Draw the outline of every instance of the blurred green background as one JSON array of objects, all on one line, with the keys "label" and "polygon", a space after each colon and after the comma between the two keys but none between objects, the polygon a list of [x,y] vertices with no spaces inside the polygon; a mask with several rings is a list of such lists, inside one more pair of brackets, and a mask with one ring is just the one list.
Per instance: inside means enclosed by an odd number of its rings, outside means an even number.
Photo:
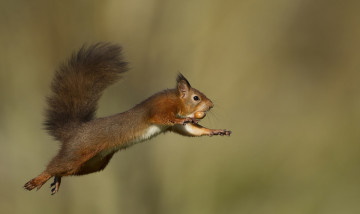
[{"label": "blurred green background", "polygon": [[[180,213],[192,214],[233,213],[285,214],[322,213],[360,213],[360,133],[359,129],[360,113],[360,1],[282,0],[235,0],[229,1],[213,0],[176,1],[172,0],[91,1],[1,0],[0,5],[0,102],[0,176],[0,205],[2,213]],[[57,151],[58,145],[42,128],[45,100],[55,68],[84,43],[90,44],[98,41],[109,41],[121,44],[132,69],[120,82],[106,90],[100,102],[98,116],[104,116],[126,110],[156,92],[174,86],[177,72],[182,72],[192,84],[215,102],[215,108],[201,123],[212,128],[225,128],[233,131],[232,137],[216,137],[188,138],[169,133],[119,152],[103,172],[85,176],[64,178],[59,194],[50,197],[49,182],[39,191],[29,192],[21,189],[25,182],[39,174]]]}]

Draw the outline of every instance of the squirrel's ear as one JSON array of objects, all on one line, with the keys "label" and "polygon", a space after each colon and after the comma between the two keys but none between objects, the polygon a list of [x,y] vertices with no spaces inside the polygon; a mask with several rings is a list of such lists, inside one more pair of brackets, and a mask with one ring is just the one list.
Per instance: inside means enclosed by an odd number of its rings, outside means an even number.
[{"label": "squirrel's ear", "polygon": [[189,91],[191,87],[190,83],[188,81],[180,72],[177,78],[177,88],[180,95],[180,97],[184,98],[185,97],[187,96]]}]

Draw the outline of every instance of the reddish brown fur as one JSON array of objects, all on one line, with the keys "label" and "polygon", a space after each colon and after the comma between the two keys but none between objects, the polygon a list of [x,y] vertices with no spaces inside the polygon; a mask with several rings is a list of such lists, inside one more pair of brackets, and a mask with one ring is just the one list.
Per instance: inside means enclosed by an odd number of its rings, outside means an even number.
[{"label": "reddish brown fur", "polygon": [[[128,111],[103,118],[94,119],[98,99],[105,88],[120,78],[120,74],[127,70],[126,63],[122,61],[120,53],[121,49],[119,46],[100,43],[86,48],[82,48],[78,53],[73,55],[67,64],[62,65],[55,75],[52,85],[52,94],[48,99],[48,106],[45,125],[48,131],[62,144],[59,152],[50,162],[43,173],[26,183],[24,187],[29,190],[41,187],[50,177],[55,177],[52,194],[58,191],[62,176],[87,174],[103,170],[109,162],[116,151],[123,149],[133,144],[147,139],[161,132],[172,131],[188,136],[215,135],[230,135],[230,131],[208,129],[194,123],[195,119],[188,116],[198,111],[206,112],[213,107],[212,102],[203,94],[190,86],[189,82],[180,74],[177,79],[177,87],[160,92],[152,96]],[[196,101],[193,96],[197,96],[201,99]]]}]

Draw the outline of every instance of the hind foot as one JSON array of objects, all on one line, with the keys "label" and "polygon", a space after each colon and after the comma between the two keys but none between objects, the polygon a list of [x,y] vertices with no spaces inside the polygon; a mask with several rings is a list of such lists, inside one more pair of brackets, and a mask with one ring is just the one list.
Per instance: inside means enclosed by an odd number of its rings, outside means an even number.
[{"label": "hind foot", "polygon": [[24,188],[30,191],[31,190],[35,188],[37,188],[38,191],[46,181],[52,177],[51,175],[46,173],[42,173],[42,174],[26,183],[24,186]]},{"label": "hind foot", "polygon": [[51,182],[50,188],[52,188],[51,191],[51,195],[53,195],[59,191],[59,189],[61,182],[61,177],[57,176],[54,176],[54,180],[52,184]]}]

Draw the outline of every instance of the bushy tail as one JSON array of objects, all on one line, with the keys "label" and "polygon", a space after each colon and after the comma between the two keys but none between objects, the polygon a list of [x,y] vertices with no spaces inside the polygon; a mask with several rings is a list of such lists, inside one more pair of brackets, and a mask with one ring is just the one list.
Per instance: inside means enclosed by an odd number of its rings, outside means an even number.
[{"label": "bushy tail", "polygon": [[120,78],[120,74],[127,71],[127,63],[123,61],[121,54],[121,47],[117,45],[113,45],[106,43],[98,43],[87,47],[83,46],[78,52],[73,54],[69,60],[60,66],[56,73],[51,85],[52,94],[47,99],[48,106],[46,110],[46,120],[44,124],[49,133],[58,140],[64,142],[68,140],[72,135],[72,131],[82,123],[88,122],[94,118],[97,107],[97,103],[104,89],[115,82]]}]

